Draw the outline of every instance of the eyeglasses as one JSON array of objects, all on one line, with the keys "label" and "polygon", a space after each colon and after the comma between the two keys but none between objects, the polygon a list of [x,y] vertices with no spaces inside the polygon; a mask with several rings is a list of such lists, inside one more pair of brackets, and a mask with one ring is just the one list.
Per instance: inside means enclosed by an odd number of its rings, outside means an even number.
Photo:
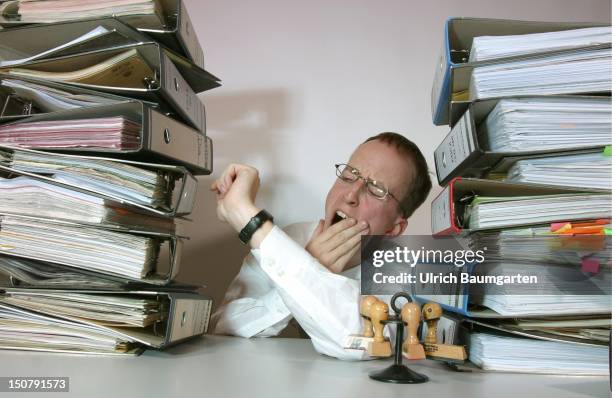
[{"label": "eyeglasses", "polygon": [[390,193],[388,189],[382,182],[368,178],[362,176],[359,170],[347,164],[335,164],[336,172],[339,179],[346,182],[353,183],[360,179],[364,179],[366,186],[368,194],[369,193],[377,199],[381,200],[385,200],[388,195],[399,203],[399,200],[394,195]]}]

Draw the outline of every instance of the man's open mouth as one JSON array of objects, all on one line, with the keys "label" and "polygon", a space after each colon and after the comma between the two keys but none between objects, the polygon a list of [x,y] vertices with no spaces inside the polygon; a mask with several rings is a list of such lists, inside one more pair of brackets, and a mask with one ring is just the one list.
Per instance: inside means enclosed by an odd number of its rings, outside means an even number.
[{"label": "man's open mouth", "polygon": [[332,220],[331,225],[335,225],[334,224],[343,220],[347,218],[347,215],[344,213],[338,210],[335,214]]}]

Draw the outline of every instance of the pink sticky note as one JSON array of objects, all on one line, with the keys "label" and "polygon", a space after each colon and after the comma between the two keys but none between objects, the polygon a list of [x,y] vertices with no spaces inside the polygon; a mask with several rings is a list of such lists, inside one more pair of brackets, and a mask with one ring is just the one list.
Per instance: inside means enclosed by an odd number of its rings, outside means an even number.
[{"label": "pink sticky note", "polygon": [[592,259],[583,259],[581,264],[581,268],[583,272],[596,273],[600,272],[599,271],[600,264],[598,260]]}]

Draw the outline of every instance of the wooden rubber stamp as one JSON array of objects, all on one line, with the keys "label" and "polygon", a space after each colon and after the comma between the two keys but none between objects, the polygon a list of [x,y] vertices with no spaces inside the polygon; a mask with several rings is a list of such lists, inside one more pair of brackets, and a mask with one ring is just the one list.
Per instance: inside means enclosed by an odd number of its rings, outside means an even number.
[{"label": "wooden rubber stamp", "polygon": [[417,331],[421,321],[421,310],[419,304],[412,302],[408,302],[403,306],[400,314],[401,318],[407,325],[407,336],[402,346],[402,352],[405,359],[425,359],[425,352],[423,346],[421,345],[417,336]]},{"label": "wooden rubber stamp", "polygon": [[427,334],[424,339],[424,342],[428,344],[437,344],[437,325],[439,320],[442,315],[442,310],[439,304],[431,302],[424,305],[422,309],[423,320],[427,323]]},{"label": "wooden rubber stamp", "polygon": [[464,346],[444,344],[437,343],[437,326],[440,318],[443,312],[439,304],[431,302],[423,305],[422,315],[428,327],[427,334],[424,340],[424,348],[426,356],[431,359],[454,361],[459,361],[464,362],[467,358],[467,354]]},{"label": "wooden rubber stamp", "polygon": [[388,357],[392,355],[390,341],[386,339],[385,340],[383,332],[385,325],[381,322],[389,319],[389,306],[383,301],[378,300],[370,306],[370,319],[373,326],[374,334],[373,341],[369,343],[367,351],[370,356],[383,357]]},{"label": "wooden rubber stamp", "polygon": [[366,296],[361,299],[360,306],[360,314],[364,320],[364,328],[362,334],[365,337],[373,337],[374,335],[373,327],[372,323],[370,319],[370,311],[373,304],[379,301],[375,296]]}]

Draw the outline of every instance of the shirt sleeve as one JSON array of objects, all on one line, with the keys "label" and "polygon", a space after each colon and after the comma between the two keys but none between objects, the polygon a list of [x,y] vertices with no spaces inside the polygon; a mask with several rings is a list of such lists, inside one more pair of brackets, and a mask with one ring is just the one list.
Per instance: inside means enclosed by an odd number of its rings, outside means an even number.
[{"label": "shirt sleeve", "polygon": [[352,334],[360,334],[362,326],[362,320],[358,309],[360,294],[359,281],[332,273],[280,229],[275,226],[261,243],[259,255],[261,268],[269,278],[285,305],[310,337],[315,348],[319,353],[346,360],[356,360],[371,359],[365,351],[343,349],[346,338]]},{"label": "shirt sleeve", "polygon": [[223,303],[213,316],[213,323],[216,322],[215,333],[234,335],[242,337],[264,337],[278,335],[287,325],[292,317],[290,312],[279,295],[273,284],[259,265],[259,250],[254,250],[244,259],[240,272],[232,282],[225,295]]}]

